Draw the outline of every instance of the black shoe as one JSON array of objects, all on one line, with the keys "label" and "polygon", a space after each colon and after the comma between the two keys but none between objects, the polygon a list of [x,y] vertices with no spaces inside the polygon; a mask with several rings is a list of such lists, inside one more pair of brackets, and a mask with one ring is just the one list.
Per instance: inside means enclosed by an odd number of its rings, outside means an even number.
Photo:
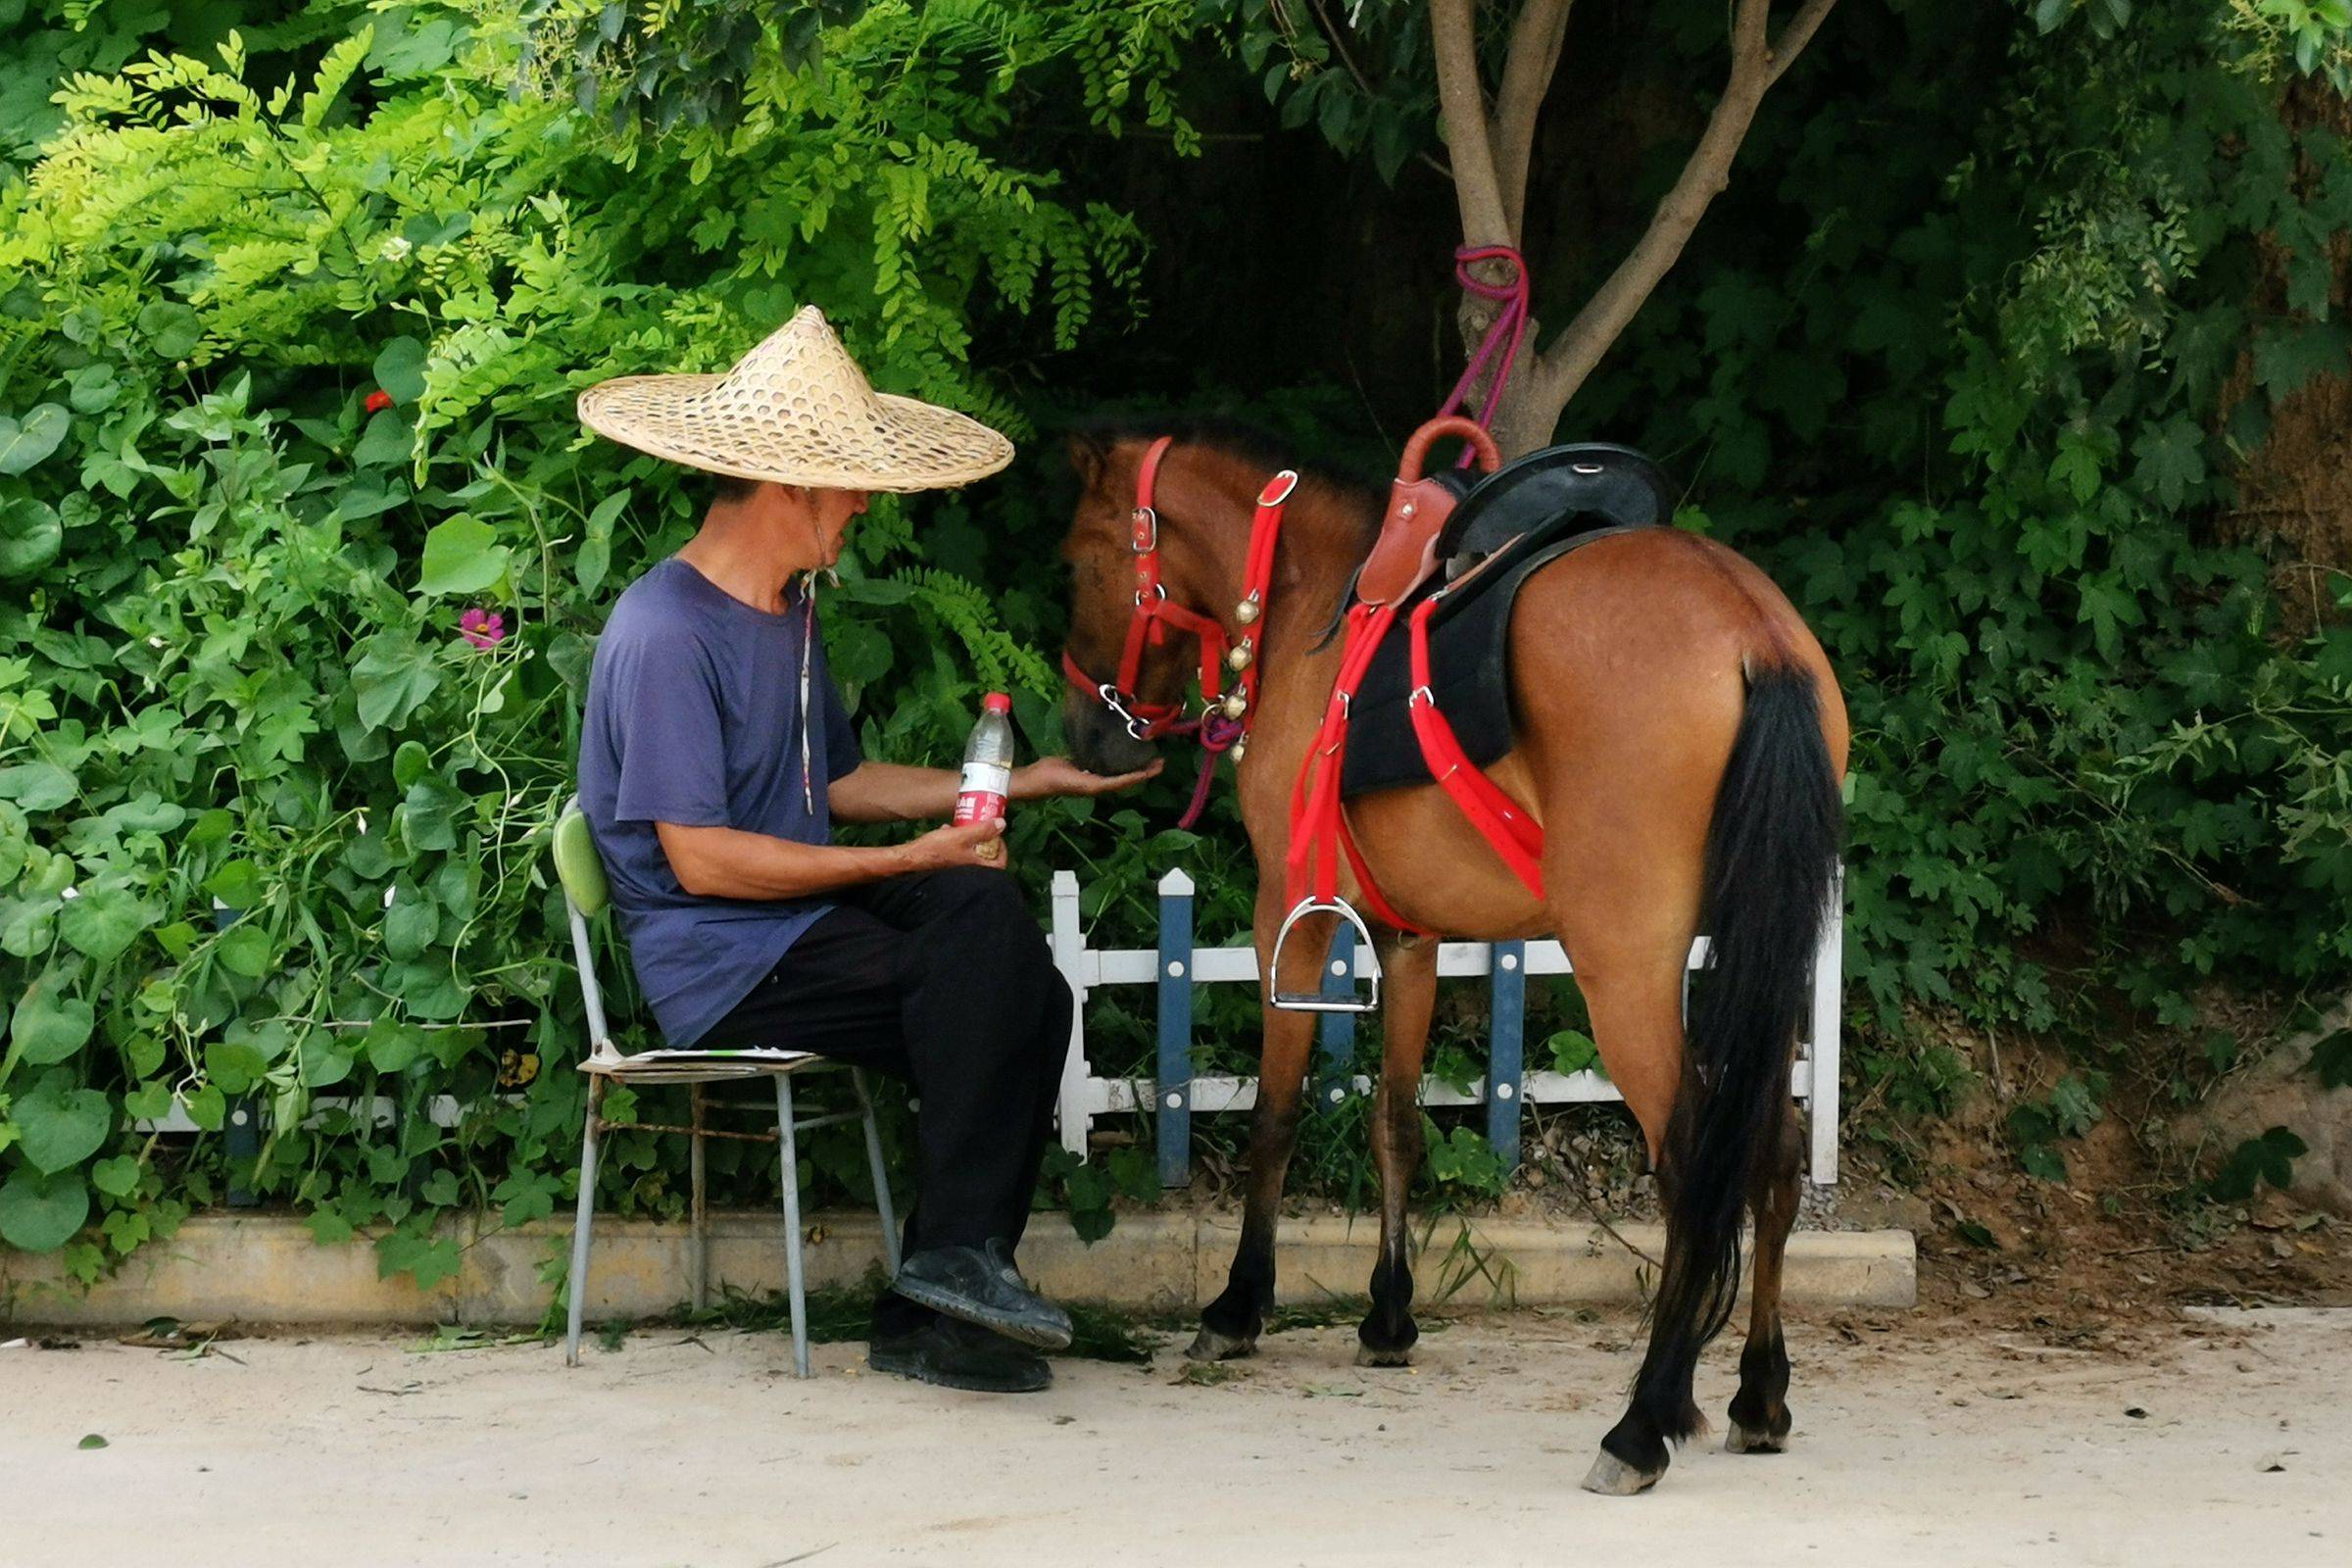
[{"label": "black shoe", "polygon": [[1072,1324],[1067,1314],[1030,1290],[1013,1265],[1007,1244],[993,1238],[981,1248],[948,1247],[929,1249],[907,1257],[891,1285],[896,1294],[952,1317],[993,1331],[1023,1344],[1050,1350],[1066,1349],[1072,1342]]},{"label": "black shoe", "polygon": [[1044,1391],[1052,1382],[1052,1372],[1045,1359],[1034,1351],[990,1331],[944,1317],[895,1338],[873,1340],[869,1348],[869,1367],[938,1386],[975,1393],[1013,1394]]}]

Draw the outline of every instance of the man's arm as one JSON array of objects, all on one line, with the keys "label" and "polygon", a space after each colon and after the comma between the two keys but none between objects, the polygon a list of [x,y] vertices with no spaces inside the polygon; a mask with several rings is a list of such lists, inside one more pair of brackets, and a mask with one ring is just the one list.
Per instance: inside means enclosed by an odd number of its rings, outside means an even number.
[{"label": "man's arm", "polygon": [[[953,814],[960,783],[958,770],[866,761],[829,783],[827,794],[831,814],[838,821],[858,823],[888,822],[943,818]],[[1144,770],[1110,777],[1087,772],[1062,758],[1047,758],[1011,770],[1010,797],[1015,803],[1061,796],[1096,796],[1129,788],[1156,774],[1162,765],[1156,760]]]},{"label": "man's arm", "polygon": [[969,865],[996,867],[1005,863],[997,841],[1003,836],[1002,820],[941,827],[907,843],[883,847],[817,846],[724,826],[689,826],[657,821],[657,835],[681,889],[697,897],[747,900],[783,900],[808,897],[904,873]]}]

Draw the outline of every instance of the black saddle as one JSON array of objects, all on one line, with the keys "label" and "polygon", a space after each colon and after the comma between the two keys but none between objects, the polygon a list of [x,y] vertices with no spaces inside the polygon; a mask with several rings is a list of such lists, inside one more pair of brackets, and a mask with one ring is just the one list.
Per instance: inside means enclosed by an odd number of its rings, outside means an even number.
[{"label": "black saddle", "polygon": [[1606,443],[1579,443],[1549,447],[1515,460],[1470,486],[1440,534],[1436,555],[1441,561],[1463,556],[1484,557],[1558,519],[1582,513],[1619,526],[1662,523],[1671,515],[1674,496],[1666,477],[1652,461],[1637,450]]},{"label": "black saddle", "polygon": [[[1514,715],[1508,672],[1508,632],[1517,595],[1534,573],[1586,544],[1665,522],[1672,495],[1660,470],[1642,454],[1611,444],[1580,444],[1545,449],[1507,465],[1469,490],[1440,536],[1437,557],[1492,556],[1430,612],[1432,684],[1440,707],[1473,763],[1490,765],[1513,747]],[[1433,579],[1408,601],[1367,671],[1353,702],[1342,775],[1342,797],[1433,782],[1410,721],[1409,612],[1444,584]]]}]

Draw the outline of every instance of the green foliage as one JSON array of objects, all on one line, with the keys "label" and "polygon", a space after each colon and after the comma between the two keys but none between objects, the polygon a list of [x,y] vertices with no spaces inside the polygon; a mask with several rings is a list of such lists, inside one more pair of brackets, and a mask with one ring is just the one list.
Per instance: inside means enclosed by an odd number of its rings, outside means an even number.
[{"label": "green foliage", "polygon": [[1501,1193],[1510,1175],[1499,1153],[1483,1134],[1465,1125],[1443,1131],[1431,1117],[1423,1116],[1428,1175],[1441,1193],[1453,1192],[1490,1196]]},{"label": "green foliage", "polygon": [[[2259,535],[2222,520],[2245,454],[2260,448],[2276,409],[2315,375],[2352,369],[2330,297],[2328,238],[2352,219],[2352,166],[2333,131],[2289,122],[2252,55],[2216,34],[2212,7],[2136,5],[2112,39],[2076,26],[2029,44],[1950,8],[1908,8],[1892,21],[1840,16],[1824,42],[1880,58],[1896,78],[1923,82],[1890,123],[1781,103],[1761,121],[1742,166],[1789,172],[1770,200],[1728,198],[1706,232],[1738,238],[1736,254],[1696,254],[1668,281],[1573,415],[1579,427],[1622,433],[1696,474],[1712,531],[1764,560],[1821,634],[1846,689],[1853,735],[1848,965],[1878,1027],[1899,1040],[1920,1004],[1948,1004],[1984,1026],[2089,1029],[2117,1000],[2178,1026],[2207,980],[2310,985],[2352,970],[2352,933],[2339,912],[2352,883],[2352,630],[2328,619],[2304,632],[2282,626]],[[1898,1050],[1882,1059],[1907,1077],[1929,1064]]]},{"label": "green foliage", "polygon": [[2018,1149],[2020,1162],[2031,1174],[2047,1181],[2063,1182],[2068,1174],[2064,1158],[2056,1144],[2060,1138],[2080,1139],[2104,1115],[2103,1102],[2110,1087],[2105,1073],[2065,1074],[2044,1099],[2020,1102],[2011,1111],[2006,1125]]},{"label": "green foliage", "polygon": [[2227,1203],[2251,1200],[2265,1181],[2275,1190],[2285,1191],[2292,1181],[2292,1162],[2309,1152],[2306,1143],[2282,1125],[2241,1143],[2207,1184],[2208,1195]]},{"label": "green foliage", "polygon": [[[1038,102],[1162,91],[1148,45],[1106,76],[1090,24],[1110,10],[1130,41],[1171,25],[1144,8],[872,5],[810,64],[766,37],[747,74],[741,123],[659,130],[583,115],[526,61],[524,15],[481,4],[378,6],[309,37],[300,73],[264,79],[244,37],[71,75],[43,157],[0,197],[0,991],[10,1029],[0,1071],[0,1234],[88,1276],[236,1183],[308,1211],[321,1240],[371,1233],[381,1268],[431,1284],[459,1263],[432,1221],[460,1206],[524,1225],[568,1203],[583,1093],[571,1067],[583,1033],[545,843],[565,796],[592,639],[615,591],[687,535],[703,497],[686,472],[583,438],[570,409],[578,387],[614,372],[721,367],[805,301],[822,304],[880,386],[948,403],[1026,433],[1023,409],[971,366],[975,337],[1051,352],[1132,299],[1143,239],[1118,212],[1065,195],[1049,146],[1012,130]],[[872,755],[940,761],[959,740],[982,683],[1021,687],[1023,723],[1049,730],[1056,674],[1036,651],[1053,611],[1048,584],[986,592],[938,563],[900,503],[869,516],[826,622]],[[679,1208],[684,1145],[625,1130],[612,1135],[604,1200],[625,1211]],[[1014,842],[1036,876],[1099,827],[1079,806],[1025,810]],[[809,1141],[809,1173],[858,1197],[866,1180],[854,1130]],[[268,1112],[261,1157],[230,1169],[220,1134],[233,1103]],[[988,526],[941,506],[941,553],[986,571]],[[712,1167],[758,1196],[765,1167],[728,1148]],[[178,1113],[200,1133],[193,1149],[138,1130]],[[497,636],[460,636],[465,610],[499,612]]]}]

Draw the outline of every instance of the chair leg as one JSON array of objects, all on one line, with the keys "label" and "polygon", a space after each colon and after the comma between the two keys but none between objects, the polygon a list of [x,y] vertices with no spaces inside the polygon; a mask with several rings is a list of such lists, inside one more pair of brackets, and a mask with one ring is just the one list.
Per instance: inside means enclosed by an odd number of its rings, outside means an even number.
[{"label": "chair leg", "polygon": [[705,1086],[697,1082],[690,1089],[692,1135],[690,1161],[691,1194],[690,1267],[690,1297],[693,1309],[699,1314],[708,1307],[708,1274],[707,1142],[705,1135],[706,1102]]},{"label": "chair leg", "polygon": [[783,1202],[785,1218],[788,1297],[793,1333],[795,1366],[799,1378],[812,1377],[808,1339],[801,1217],[794,1106],[789,1075],[780,1075],[775,1078],[777,1104]]},{"label": "chair leg", "polygon": [[875,1111],[862,1068],[851,1067],[851,1076],[860,1111],[874,1189],[884,1255],[888,1271],[894,1278],[901,1265],[900,1238]]},{"label": "chair leg", "polygon": [[600,1129],[601,1106],[607,1081],[602,1075],[591,1076],[588,1105],[586,1111],[573,1242],[567,1285],[568,1301],[565,1365],[577,1367],[591,1246]]}]

